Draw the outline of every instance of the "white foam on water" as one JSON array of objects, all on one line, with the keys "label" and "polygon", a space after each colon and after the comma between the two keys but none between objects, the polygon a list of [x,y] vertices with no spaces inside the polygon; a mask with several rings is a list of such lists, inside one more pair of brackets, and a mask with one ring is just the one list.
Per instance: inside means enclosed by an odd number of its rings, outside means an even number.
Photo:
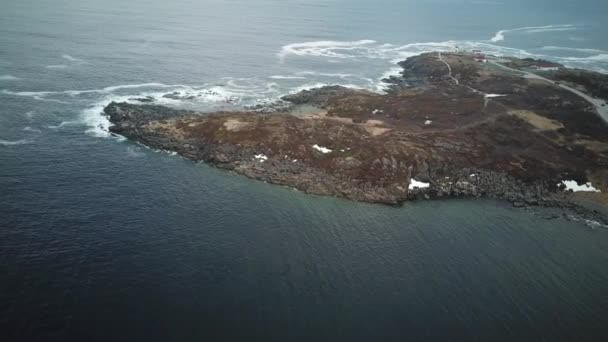
[{"label": "white foam on water", "polygon": [[52,129],[58,129],[67,126],[72,125],[76,125],[80,123],[77,121],[64,121],[57,125],[51,125],[47,126],[47,128]]},{"label": "white foam on water", "polygon": [[64,69],[68,67],[67,65],[62,64],[59,64],[55,65],[46,65],[45,68],[50,69]]},{"label": "white foam on water", "polygon": [[605,225],[595,220],[584,219],[584,224],[593,229],[600,228],[608,228],[608,225]]},{"label": "white foam on water", "polygon": [[352,50],[360,48],[363,46],[375,43],[373,40],[360,40],[358,41],[316,41],[290,44],[283,46],[277,55],[281,61],[284,61],[286,57],[291,55],[300,56],[319,56],[334,58],[349,58],[354,55],[344,53],[344,51]]},{"label": "white foam on water", "polygon": [[493,42],[505,41],[505,33],[516,32],[528,33],[530,34],[537,33],[567,31],[576,30],[579,28],[575,25],[569,24],[562,24],[560,25],[532,26],[528,27],[524,27],[509,29],[504,29],[497,32],[496,31],[495,35],[488,41]]},{"label": "white foam on water", "polygon": [[104,137],[102,138],[113,137],[109,130],[111,123],[107,117],[103,115],[103,110],[111,101],[120,102],[128,102],[128,99],[132,96],[109,96],[100,101],[97,102],[88,108],[82,111],[80,115],[80,122],[89,127],[84,132],[95,137]]},{"label": "white foam on water", "polygon": [[302,91],[325,87],[328,86],[334,86],[336,85],[348,88],[360,90],[364,90],[365,88],[361,86],[353,84],[328,83],[309,83],[311,84],[307,84],[293,88],[287,93],[291,94],[295,94],[298,93]]},{"label": "white foam on water", "polygon": [[2,93],[9,95],[26,97],[30,97],[36,100],[50,102],[54,102],[64,104],[70,104],[67,102],[55,99],[50,99],[44,98],[49,95],[56,94],[56,92],[15,92],[7,90],[2,90]]},{"label": "white foam on water", "polygon": [[31,143],[31,140],[24,139],[13,141],[6,140],[0,139],[0,145],[3,146],[12,146],[26,144]]},{"label": "white foam on water", "polygon": [[386,92],[389,88],[391,84],[389,83],[384,82],[385,79],[389,79],[394,76],[398,77],[401,76],[401,72],[404,70],[400,67],[393,67],[382,74],[377,80],[373,82],[373,87],[374,91],[382,93],[382,92]]},{"label": "white foam on water", "polygon": [[71,62],[81,63],[85,63],[87,62],[83,60],[72,56],[67,54],[63,54],[65,55],[62,55],[62,58],[67,60]]},{"label": "white foam on water", "polygon": [[1,91],[5,94],[17,96],[23,96],[34,97],[45,96],[47,95],[57,93],[55,92],[49,92],[45,91],[39,92],[15,92],[8,90],[5,89]]},{"label": "white foam on water", "polygon": [[[321,58],[328,62],[333,59],[335,54],[340,54],[340,58],[349,58],[353,60],[362,59],[373,59],[386,60],[393,64],[423,53],[438,51],[445,52],[481,50],[485,53],[497,56],[514,56],[538,58],[547,58],[540,54],[534,54],[524,50],[499,46],[481,41],[454,41],[412,43],[399,46],[391,44],[379,44],[369,40],[351,42],[321,41],[298,43],[285,45],[277,55],[281,58],[291,54],[316,58]],[[382,80],[393,75],[397,76],[401,72],[401,68],[392,65],[376,79],[365,78],[351,73],[327,73],[311,71],[304,71],[295,73],[296,76],[310,76],[315,78],[324,77],[336,77],[346,79],[351,79],[358,84],[349,86],[366,89],[380,93],[386,92],[390,86]],[[314,87],[309,84],[298,87],[292,91],[304,90],[325,85],[342,84],[334,82],[321,85],[319,81]],[[540,29],[544,27],[528,27],[520,29]]]},{"label": "white foam on water", "polygon": [[332,84],[326,83],[309,83],[311,84],[306,84],[293,88],[290,92],[289,90],[289,94],[293,94],[298,93],[302,91],[309,90],[317,88],[319,88],[331,85]]},{"label": "white foam on water", "polygon": [[538,33],[552,32],[571,31],[576,30],[579,28],[572,26],[569,26],[565,27],[554,27],[540,28],[524,30],[523,32],[527,34]]},{"label": "white foam on water", "polygon": [[274,76],[269,76],[269,78],[274,79],[282,80],[297,79],[306,79],[306,77],[302,76],[290,76],[276,75],[272,75]]},{"label": "white foam on water", "polygon": [[127,155],[131,157],[138,158],[145,156],[145,153],[141,152],[141,150],[139,147],[133,146],[129,145],[131,146],[127,146],[126,151]]},{"label": "white foam on water", "polygon": [[[29,92],[2,90],[4,94],[32,97],[37,100],[64,103],[72,103],[89,104],[87,108],[81,111],[78,122],[87,126],[87,134],[106,137],[111,135],[108,130],[110,123],[101,113],[104,107],[112,101],[142,103],[128,99],[151,97],[152,103],[185,108],[206,110],[230,108],[237,105],[241,106],[271,103],[286,93],[293,93],[329,85],[339,85],[356,89],[366,89],[380,93],[385,92],[390,84],[382,82],[383,79],[399,75],[402,69],[393,64],[423,53],[437,51],[446,52],[462,50],[480,50],[487,54],[498,56],[514,56],[551,59],[561,62],[569,62],[573,65],[581,65],[598,71],[597,63],[607,62],[608,55],[599,52],[571,50],[576,52],[595,53],[595,56],[561,58],[533,53],[523,50],[499,46],[485,41],[455,41],[411,43],[403,45],[381,44],[371,40],[359,40],[357,41],[318,41],[289,44],[282,47],[277,55],[283,62],[287,56],[302,56],[318,58],[327,63],[334,61],[345,62],[341,67],[346,67],[350,65],[346,60],[377,59],[379,64],[386,63],[386,71],[378,74],[378,78],[367,78],[357,75],[360,70],[341,70],[335,73],[311,71],[302,71],[285,75],[272,75],[263,79],[249,78],[223,78],[220,84],[210,84],[196,85],[165,84],[156,82],[110,86],[98,89]],[[575,25],[554,25],[519,28],[499,31],[503,39],[506,33],[516,31],[532,33],[576,29]],[[296,87],[289,80],[303,79],[312,81]],[[83,60],[67,55],[64,59],[74,62]],[[167,98],[162,95],[177,93],[176,98]],[[541,51],[551,51],[560,47],[547,47]],[[499,94],[488,94],[487,97],[495,97]],[[268,83],[268,79],[277,81]],[[354,68],[358,68],[358,62]]]},{"label": "white foam on water", "polygon": [[33,128],[29,126],[27,126],[23,128],[23,131],[35,133],[41,133],[41,130],[39,129]]},{"label": "white foam on water", "polygon": [[573,52],[590,53],[598,53],[598,54],[602,53],[606,53],[607,51],[599,49],[587,48],[574,48],[570,47],[552,46],[545,46],[541,48],[542,50],[557,51],[569,51]]},{"label": "white foam on water", "polygon": [[105,87],[100,90],[94,90],[82,91],[85,92],[89,92],[93,91],[102,92],[113,92],[119,90],[127,89],[150,88],[189,88],[189,86],[183,85],[168,85],[161,83],[143,83],[139,84],[131,84],[112,86]]},{"label": "white foam on water", "polygon": [[381,75],[380,79],[387,79],[393,76],[400,76],[403,69],[400,67],[394,67],[385,72]]},{"label": "white foam on water", "polygon": [[[166,90],[160,91],[146,91],[132,92],[127,95],[120,95],[111,93],[106,95],[101,99],[82,111],[80,117],[80,122],[88,127],[85,132],[96,137],[109,137],[115,136],[108,131],[111,124],[107,117],[103,115],[103,109],[111,102],[140,103],[134,99],[151,97],[153,104],[165,105],[173,107],[182,107],[186,104],[194,104],[198,103],[211,104],[241,104],[243,96],[249,96],[253,98],[257,95],[272,91],[276,83],[268,83],[261,85],[250,85],[238,84],[233,80],[230,81],[231,86],[221,86],[201,87],[181,85],[176,85],[170,86],[158,83],[149,83],[134,85],[122,85],[103,88],[105,92],[117,91],[127,89],[150,88],[160,88]],[[174,98],[163,97],[168,94],[174,95]]]},{"label": "white foam on water", "polygon": [[503,2],[491,1],[473,0],[468,2],[472,3],[470,4],[481,5],[504,5],[505,3]]},{"label": "white foam on water", "polygon": [[0,81],[8,81],[17,80],[20,78],[10,75],[0,75]]}]

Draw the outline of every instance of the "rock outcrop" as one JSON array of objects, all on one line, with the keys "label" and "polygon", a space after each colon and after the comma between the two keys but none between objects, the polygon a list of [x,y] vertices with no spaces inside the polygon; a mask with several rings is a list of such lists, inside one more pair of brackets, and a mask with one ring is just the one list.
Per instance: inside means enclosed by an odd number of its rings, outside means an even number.
[{"label": "rock outcrop", "polygon": [[[608,126],[585,100],[553,84],[525,78],[492,65],[478,63],[468,54],[424,54],[400,63],[404,70],[402,76],[390,79],[394,86],[387,95],[337,86],[318,88],[282,97],[293,105],[276,114],[263,111],[200,113],[146,104],[111,103],[104,109],[112,124],[111,131],[154,148],[174,151],[188,159],[205,162],[261,181],[293,187],[312,194],[336,196],[362,201],[394,204],[416,198],[484,197],[507,199],[517,206],[532,205],[569,205],[571,194],[557,187],[561,180],[570,179],[588,182],[605,192],[608,188]],[[416,188],[412,184],[428,184]]]}]

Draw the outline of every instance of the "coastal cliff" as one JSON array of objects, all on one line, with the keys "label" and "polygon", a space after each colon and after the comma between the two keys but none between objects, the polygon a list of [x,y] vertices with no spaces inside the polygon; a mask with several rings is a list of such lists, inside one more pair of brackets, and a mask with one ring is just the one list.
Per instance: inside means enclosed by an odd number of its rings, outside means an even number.
[{"label": "coastal cliff", "polygon": [[[551,68],[552,75],[541,76],[541,61],[489,58],[480,62],[474,55],[465,53],[428,53],[401,61],[402,73],[384,81],[392,85],[386,94],[333,86],[307,90],[283,97],[284,104],[275,112],[264,111],[200,113],[141,103],[110,103],[104,111],[112,123],[110,131],[153,148],[173,151],[190,160],[205,162],[255,179],[296,188],[308,193],[341,197],[362,201],[394,204],[413,199],[468,196],[506,199],[517,205],[567,205],[577,198],[565,188],[572,184],[582,184],[596,193],[595,203],[602,202],[608,189],[608,126],[602,118],[605,106],[602,101],[583,94],[590,85],[606,82],[606,75],[567,69],[560,65]],[[568,80],[569,85],[558,84],[554,80]]]}]

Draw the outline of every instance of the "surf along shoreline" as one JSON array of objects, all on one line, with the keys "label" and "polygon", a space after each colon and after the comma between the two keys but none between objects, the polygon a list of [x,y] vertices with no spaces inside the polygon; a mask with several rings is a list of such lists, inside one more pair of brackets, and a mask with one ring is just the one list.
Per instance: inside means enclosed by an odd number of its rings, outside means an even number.
[{"label": "surf along shoreline", "polygon": [[[374,203],[397,204],[416,199],[463,197],[482,197],[509,200],[515,207],[540,206],[567,208],[606,223],[606,193],[608,189],[608,127],[596,111],[603,106],[594,107],[584,98],[560,86],[563,81],[585,94],[589,93],[585,87],[608,84],[607,75],[567,68],[547,61],[486,56],[478,52],[442,53],[433,51],[401,61],[402,74],[385,79],[391,89],[385,94],[337,86],[322,87],[284,96],[281,103],[259,107],[254,111],[199,113],[148,104],[111,103],[103,111],[112,124],[110,131],[150,147],[174,152],[190,160],[204,162],[254,179],[295,188],[311,194],[340,197]],[[583,194],[570,192],[571,184],[582,185],[574,190],[590,190]],[[527,73],[542,74],[542,78],[524,77]]]}]

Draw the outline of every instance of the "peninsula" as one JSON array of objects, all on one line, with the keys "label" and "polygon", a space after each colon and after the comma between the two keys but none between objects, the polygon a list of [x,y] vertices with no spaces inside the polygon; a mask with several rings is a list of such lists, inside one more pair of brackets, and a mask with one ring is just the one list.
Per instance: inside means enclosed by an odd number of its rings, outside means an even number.
[{"label": "peninsula", "polygon": [[190,160],[204,162],[254,179],[295,188],[312,194],[335,196],[360,201],[394,204],[413,199],[467,196],[507,199],[516,206],[533,205],[559,206],[585,201],[606,209],[608,186],[608,75],[569,68],[548,61],[487,56],[477,53],[444,53],[434,52],[412,57],[398,64],[403,68],[400,75],[384,80],[391,85],[386,94],[335,86],[322,87],[285,96],[281,99],[290,105],[274,110],[202,113],[180,110],[142,103],[111,103],[103,110],[113,124],[110,131],[153,148],[173,151]]}]

